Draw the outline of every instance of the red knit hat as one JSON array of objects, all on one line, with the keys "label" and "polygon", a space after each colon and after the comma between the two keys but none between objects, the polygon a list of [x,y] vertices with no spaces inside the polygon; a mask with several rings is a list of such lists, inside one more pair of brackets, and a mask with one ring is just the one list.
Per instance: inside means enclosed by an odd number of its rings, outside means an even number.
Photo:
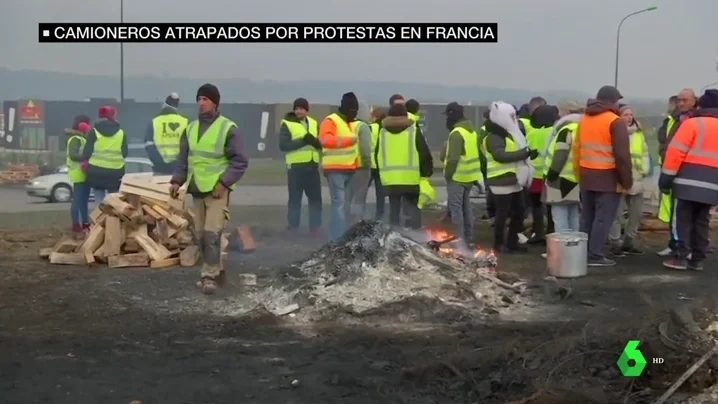
[{"label": "red knit hat", "polygon": [[103,106],[99,108],[98,113],[98,117],[101,119],[115,119],[116,117],[116,109],[112,106]]}]

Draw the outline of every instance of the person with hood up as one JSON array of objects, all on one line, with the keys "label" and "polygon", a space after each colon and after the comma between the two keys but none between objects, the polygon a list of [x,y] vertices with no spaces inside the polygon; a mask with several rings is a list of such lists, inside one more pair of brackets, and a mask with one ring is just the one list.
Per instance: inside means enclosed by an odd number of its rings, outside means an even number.
[{"label": "person with hood up", "polygon": [[[545,235],[553,232],[553,220],[551,214],[550,205],[544,206],[542,199],[542,195],[544,186],[544,176],[545,172],[544,167],[545,156],[544,152],[547,148],[554,125],[559,118],[559,111],[555,106],[545,105],[541,105],[534,110],[531,115],[530,124],[532,130],[528,132],[526,138],[528,146],[531,150],[536,150],[540,152],[532,161],[534,169],[534,173],[532,182],[528,190],[532,213],[532,235],[527,242],[529,244],[546,244]],[[543,219],[546,217],[548,222]]]},{"label": "person with hood up", "polygon": [[[487,135],[482,144],[486,158],[486,184],[493,194],[496,206],[496,215],[494,221],[494,249],[498,252],[525,252],[526,248],[519,244],[519,234],[522,230],[524,217],[525,205],[524,189],[531,184],[533,176],[533,167],[529,159],[537,157],[540,151],[529,149],[524,136],[521,132],[515,110],[512,105],[500,101],[491,103],[489,117],[485,124]],[[510,215],[508,234],[505,238],[506,222]]]},{"label": "person with hood up", "polygon": [[171,93],[164,101],[161,112],[155,117],[151,121],[146,132],[145,139],[145,149],[149,158],[153,165],[154,172],[157,173],[170,175],[174,173],[177,157],[179,155],[180,141],[180,136],[185,130],[188,123],[188,119],[180,114],[177,109],[179,105],[180,99],[178,93]]},{"label": "person with hood up", "polygon": [[86,182],[93,190],[95,199],[98,203],[102,201],[108,193],[118,192],[125,172],[125,159],[128,155],[128,141],[117,119],[116,109],[111,106],[103,106],[98,109],[98,120],[92,129],[87,134],[81,160],[87,161]]},{"label": "person with hood up", "polygon": [[279,150],[286,153],[285,160],[287,167],[288,207],[287,218],[288,222],[287,231],[294,235],[300,226],[302,198],[306,195],[309,207],[309,227],[311,235],[317,237],[321,235],[322,211],[321,180],[319,170],[321,144],[318,138],[318,122],[309,115],[309,102],[303,98],[297,98],[293,103],[293,111],[287,113],[281,122],[279,132]]},{"label": "person with hood up", "polygon": [[83,149],[86,143],[86,134],[90,129],[90,118],[85,115],[79,115],[75,117],[71,128],[64,131],[69,137],[67,141],[67,145],[66,164],[68,168],[68,175],[73,187],[72,192],[71,210],[72,230],[74,236],[79,239],[84,237],[85,232],[89,232],[90,222],[88,211],[90,189],[86,182],[86,160],[82,160],[82,155]]},{"label": "person with hood up", "polygon": [[376,161],[376,150],[378,142],[379,134],[382,128],[382,122],[386,116],[386,109],[381,107],[375,107],[371,112],[371,125],[370,123],[372,144],[371,178],[369,186],[374,185],[376,203],[375,220],[383,220],[386,202],[386,195],[381,183],[379,172]]},{"label": "person with hood up", "polygon": [[359,158],[358,137],[355,130],[356,124],[354,123],[359,109],[359,100],[353,92],[343,93],[338,112],[329,115],[321,123],[319,129],[319,137],[322,147],[322,158],[321,165],[329,186],[331,209],[329,234],[331,240],[336,240],[346,231],[348,222],[347,213],[349,208],[345,205],[351,203],[350,195],[347,194],[353,177],[359,164]]},{"label": "person with hood up", "polygon": [[383,119],[376,150],[376,159],[382,185],[389,198],[389,223],[394,226],[401,226],[402,211],[408,218],[408,227],[415,229],[421,228],[421,212],[419,207],[420,185],[422,178],[429,178],[433,173],[433,162],[430,150],[425,139],[412,120],[408,116],[404,104],[396,104],[388,109],[387,117]]},{"label": "person with hood up", "polygon": [[204,294],[212,294],[225,279],[224,270],[221,261],[221,244],[222,234],[229,219],[229,208],[230,194],[244,174],[248,166],[248,160],[244,148],[244,141],[235,123],[219,112],[220,94],[217,86],[207,83],[199,88],[196,95],[198,107],[198,119],[191,122],[181,137],[180,149],[175,172],[171,180],[170,195],[174,198],[178,197],[180,187],[186,184],[188,193],[192,195],[196,213],[194,227],[197,245],[201,247],[203,263],[200,272],[200,279],[196,285]]},{"label": "person with hood up", "polygon": [[615,266],[616,262],[605,257],[604,248],[607,243],[610,230],[617,213],[624,190],[631,189],[633,185],[632,163],[628,130],[626,124],[618,117],[618,103],[622,96],[614,86],[603,86],[598,91],[595,99],[588,100],[586,109],[579,121],[578,131],[573,147],[574,166],[579,167],[578,174],[582,205],[580,225],[580,231],[588,235],[588,266],[595,267]]},{"label": "person with hood up", "polygon": [[683,121],[667,147],[658,186],[664,194],[671,192],[675,197],[673,225],[676,233],[677,247],[673,258],[662,263],[665,267],[678,270],[702,270],[710,242],[710,209],[718,204],[718,89],[707,89],[698,101],[698,110],[693,112],[691,117]]},{"label": "person with hood up", "polygon": [[370,125],[371,121],[371,114],[369,104],[359,100],[358,105],[357,115],[355,119],[352,123],[352,127],[357,138],[357,150],[359,155],[357,161],[356,171],[349,184],[347,192],[347,202],[345,206],[347,210],[345,214],[350,224],[353,224],[365,218],[366,199],[371,178],[371,165],[373,158],[372,130]]},{"label": "person with hood up", "polygon": [[[624,192],[618,211],[609,235],[609,241],[612,245],[611,254],[615,257],[623,257],[627,255],[644,255],[643,251],[637,248],[635,242],[643,215],[644,193],[644,179],[652,177],[652,164],[644,133],[635,118],[631,107],[627,105],[619,105],[619,111],[620,117],[626,124],[628,128],[633,174],[633,186]],[[622,242],[622,221],[623,213],[627,209],[628,215]]]},{"label": "person with hood up", "polygon": [[446,153],[444,161],[444,175],[447,186],[447,206],[451,220],[455,228],[455,234],[460,237],[466,247],[471,248],[473,244],[473,209],[470,202],[470,193],[473,186],[481,181],[481,164],[478,143],[478,136],[471,121],[464,117],[464,108],[456,102],[451,102],[446,107],[444,114],[446,118],[446,127],[450,132],[447,141]]},{"label": "person with hood up", "polygon": [[580,195],[572,151],[572,145],[575,140],[579,121],[583,107],[577,101],[564,101],[559,104],[559,112],[560,118],[554,126],[553,132],[550,136],[545,153],[545,178],[543,196],[543,202],[550,207],[555,232],[578,232],[580,215]]}]

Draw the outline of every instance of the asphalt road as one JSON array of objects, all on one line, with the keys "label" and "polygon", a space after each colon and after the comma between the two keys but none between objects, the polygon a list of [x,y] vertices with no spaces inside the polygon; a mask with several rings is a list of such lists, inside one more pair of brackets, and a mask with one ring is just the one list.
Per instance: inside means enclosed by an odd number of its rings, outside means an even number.
[{"label": "asphalt road", "polygon": [[[22,186],[5,186],[0,188],[0,212],[9,213],[41,211],[55,210],[62,211],[69,209],[68,203],[49,203],[43,199],[28,196]],[[257,205],[270,206],[284,206],[287,202],[287,190],[285,186],[267,186],[249,185],[247,186],[238,186],[231,197],[231,205],[240,206],[253,206]],[[446,191],[444,187],[436,187],[437,200],[442,201],[446,199]],[[329,195],[328,188],[324,187],[322,192],[323,200],[329,204]],[[373,188],[369,190],[368,203],[375,203]]]}]

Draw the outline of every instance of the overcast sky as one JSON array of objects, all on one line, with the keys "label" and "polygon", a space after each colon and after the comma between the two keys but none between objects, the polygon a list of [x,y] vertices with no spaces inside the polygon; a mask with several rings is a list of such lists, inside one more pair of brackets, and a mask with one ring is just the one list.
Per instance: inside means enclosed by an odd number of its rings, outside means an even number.
[{"label": "overcast sky", "polygon": [[[125,0],[125,22],[441,22],[482,21],[499,23],[499,44],[493,44],[199,44],[129,44],[125,46],[125,68],[128,75],[164,75],[203,79],[238,77],[257,80],[346,79],[481,85],[516,88],[538,91],[548,89],[572,89],[593,93],[599,86],[613,82],[617,23],[628,13],[656,4],[658,10],[631,17],[622,28],[619,88],[628,97],[665,97],[684,87],[700,88],[718,79],[716,64],[718,60],[718,0],[603,0],[599,1],[551,0],[274,0],[257,1],[237,0]],[[0,66],[12,69],[39,69],[90,74],[118,74],[119,45],[79,44],[37,44],[37,22],[118,22],[120,11],[120,0],[3,0],[0,15]]]}]

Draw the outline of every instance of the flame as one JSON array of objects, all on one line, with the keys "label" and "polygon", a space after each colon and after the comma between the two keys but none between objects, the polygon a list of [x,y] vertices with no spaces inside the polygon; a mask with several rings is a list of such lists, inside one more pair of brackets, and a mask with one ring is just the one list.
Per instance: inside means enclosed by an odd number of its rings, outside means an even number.
[{"label": "flame", "polygon": [[[429,240],[440,241],[446,240],[452,237],[453,235],[447,231],[442,229],[425,229]],[[486,250],[477,246],[473,256],[474,259],[482,258],[486,258],[494,260],[497,258],[493,249]],[[439,254],[459,257],[464,255],[452,248],[446,245],[442,245],[438,250]]]}]

